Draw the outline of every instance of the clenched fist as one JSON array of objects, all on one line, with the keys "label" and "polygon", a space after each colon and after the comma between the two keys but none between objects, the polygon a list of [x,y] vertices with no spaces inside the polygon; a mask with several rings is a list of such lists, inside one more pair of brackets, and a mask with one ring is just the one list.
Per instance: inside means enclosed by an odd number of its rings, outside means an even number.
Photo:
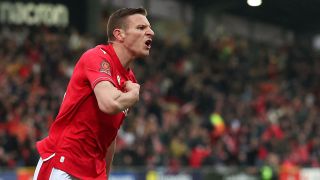
[{"label": "clenched fist", "polygon": [[138,101],[139,99],[139,97],[140,85],[136,83],[134,83],[131,81],[126,81],[124,85],[124,88],[127,92],[132,94],[132,98],[136,100],[134,101]]}]

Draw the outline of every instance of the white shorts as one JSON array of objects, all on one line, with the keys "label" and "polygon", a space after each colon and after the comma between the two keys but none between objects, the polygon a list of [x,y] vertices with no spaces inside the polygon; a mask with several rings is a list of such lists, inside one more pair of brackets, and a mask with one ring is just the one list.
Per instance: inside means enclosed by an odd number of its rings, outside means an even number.
[{"label": "white shorts", "polygon": [[[54,168],[53,168],[51,172],[49,180],[74,180],[77,179],[73,177],[67,173],[61,170]],[[37,180],[39,172],[43,162],[44,161],[40,158],[36,167],[34,175],[33,180]]]}]

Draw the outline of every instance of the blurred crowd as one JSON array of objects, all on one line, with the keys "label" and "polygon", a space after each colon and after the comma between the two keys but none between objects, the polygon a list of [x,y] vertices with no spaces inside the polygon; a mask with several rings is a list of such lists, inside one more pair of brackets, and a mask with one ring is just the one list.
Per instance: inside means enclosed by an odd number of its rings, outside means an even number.
[{"label": "blurred crowd", "polygon": [[[320,60],[316,53],[309,48],[295,44],[276,46],[255,42],[248,39],[232,36],[222,35],[214,39],[201,38],[189,45],[156,38],[152,45],[151,56],[137,61],[133,68],[141,85],[140,101],[130,112],[119,132],[114,163],[114,167],[168,167],[173,173],[183,167],[196,168],[218,166],[234,166],[253,169],[268,165],[276,169],[284,164],[307,167],[320,167],[320,113],[319,109],[320,83]],[[48,134],[48,129],[58,112],[61,101],[74,66],[80,55],[86,50],[106,40],[79,33],[73,29],[64,30],[41,27],[2,27],[0,34],[0,166],[7,168],[26,166],[35,166],[39,157],[35,149],[35,142]]]}]

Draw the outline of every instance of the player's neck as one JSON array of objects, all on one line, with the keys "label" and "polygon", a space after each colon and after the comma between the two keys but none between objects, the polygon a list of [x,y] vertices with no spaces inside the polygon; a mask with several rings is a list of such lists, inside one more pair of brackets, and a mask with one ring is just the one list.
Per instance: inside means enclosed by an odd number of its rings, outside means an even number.
[{"label": "player's neck", "polygon": [[125,48],[121,47],[121,45],[116,43],[114,43],[112,44],[116,54],[117,54],[118,58],[119,58],[120,62],[125,69],[128,69],[130,65],[134,58],[129,51]]}]

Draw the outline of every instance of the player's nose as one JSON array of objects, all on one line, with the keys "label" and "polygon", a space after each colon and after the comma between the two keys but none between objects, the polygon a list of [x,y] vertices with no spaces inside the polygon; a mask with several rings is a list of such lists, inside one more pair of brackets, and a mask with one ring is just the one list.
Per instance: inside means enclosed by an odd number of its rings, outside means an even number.
[{"label": "player's nose", "polygon": [[153,37],[155,35],[154,31],[150,28],[149,28],[146,33],[148,35]]}]

